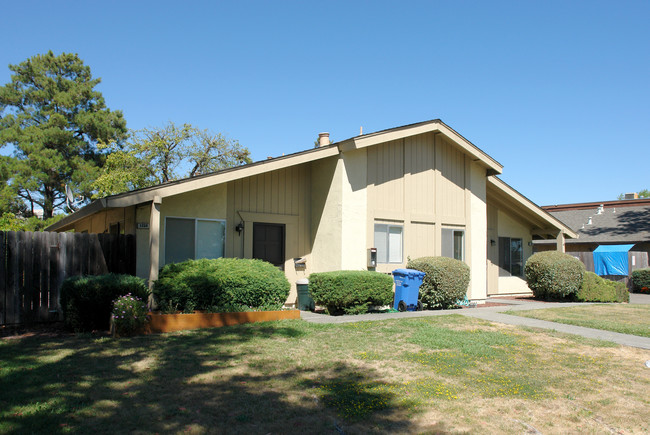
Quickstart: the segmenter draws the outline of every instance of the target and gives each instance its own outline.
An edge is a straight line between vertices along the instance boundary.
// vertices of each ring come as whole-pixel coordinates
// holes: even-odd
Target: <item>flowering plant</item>
[[[115,331],[118,335],[123,336],[131,335],[143,327],[148,320],[146,304],[139,297],[128,294],[118,297],[113,303],[112,319]]]

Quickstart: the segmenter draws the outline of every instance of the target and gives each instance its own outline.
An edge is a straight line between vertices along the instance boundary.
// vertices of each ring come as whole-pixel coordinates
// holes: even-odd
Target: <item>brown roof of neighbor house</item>
[[[627,200],[572,204],[549,206],[543,208],[577,232],[579,236],[576,240],[567,240],[567,243],[594,243],[605,244],[650,242],[650,199],[637,199],[633,200]]]

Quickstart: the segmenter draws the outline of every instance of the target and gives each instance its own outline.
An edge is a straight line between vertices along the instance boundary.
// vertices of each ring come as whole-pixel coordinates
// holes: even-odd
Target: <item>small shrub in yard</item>
[[[525,274],[528,286],[532,291],[535,297],[543,299],[562,299],[573,298],[581,288],[585,267],[581,261],[567,254],[556,251],[547,251],[537,253],[531,256],[526,263],[525,268]]]
[[[464,262],[452,258],[442,257],[423,257],[415,259],[409,259],[406,268],[413,269],[426,273],[420,288],[420,298],[425,309],[429,309],[440,308],[444,309],[454,306],[459,300],[463,300],[466,296],[470,280],[470,268]]]
[[[367,312],[370,306],[380,306],[390,304],[393,299],[393,279],[388,275],[370,271],[351,271],[340,271],[313,273],[309,276],[309,287],[311,295],[316,304],[323,305],[327,307],[329,313],[334,315],[342,313],[351,314],[359,314]]]
[[[129,293],[144,300],[148,299],[149,291],[143,279],[134,276],[115,274],[108,274],[95,276],[76,276],[68,278],[63,282],[61,290],[61,303],[63,311],[65,326],[77,332],[97,330],[109,330],[111,312],[113,308],[113,301],[118,297]]]
[[[191,312],[196,309],[215,312],[243,311],[253,309],[261,309],[276,310],[281,308],[289,293],[290,285],[283,272],[271,264],[261,260],[228,258],[191,260],[166,265],[159,274],[159,279],[154,283],[153,292],[160,309],[167,311],[176,311]]]
[[[116,299],[113,304],[112,319],[116,334],[120,336],[129,336],[141,330],[147,321],[147,310],[146,303],[140,298],[129,293]]]
[[[624,283],[604,279],[593,272],[585,272],[581,288],[576,292],[575,300],[582,302],[629,302],[629,293]]]
[[[646,268],[644,269],[639,269],[632,272],[632,282],[634,286],[634,290],[645,293],[650,293],[650,268]]]

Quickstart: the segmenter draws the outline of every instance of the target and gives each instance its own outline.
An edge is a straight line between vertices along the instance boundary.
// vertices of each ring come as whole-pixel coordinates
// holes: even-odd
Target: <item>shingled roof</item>
[[[569,240],[565,243],[597,243],[601,244],[614,243],[629,243],[650,242],[650,199],[634,200],[610,201],[602,203],[591,203],[571,204],[541,207],[546,211],[563,222],[579,234],[578,239]]]

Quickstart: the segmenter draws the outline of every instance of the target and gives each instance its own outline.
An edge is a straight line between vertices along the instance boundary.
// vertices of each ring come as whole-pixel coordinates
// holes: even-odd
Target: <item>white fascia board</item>
[[[511,198],[524,208],[563,233],[568,237],[573,238],[578,238],[578,234],[574,231],[530,200],[504,182],[496,176],[489,176],[487,179],[489,184],[493,186]]]

